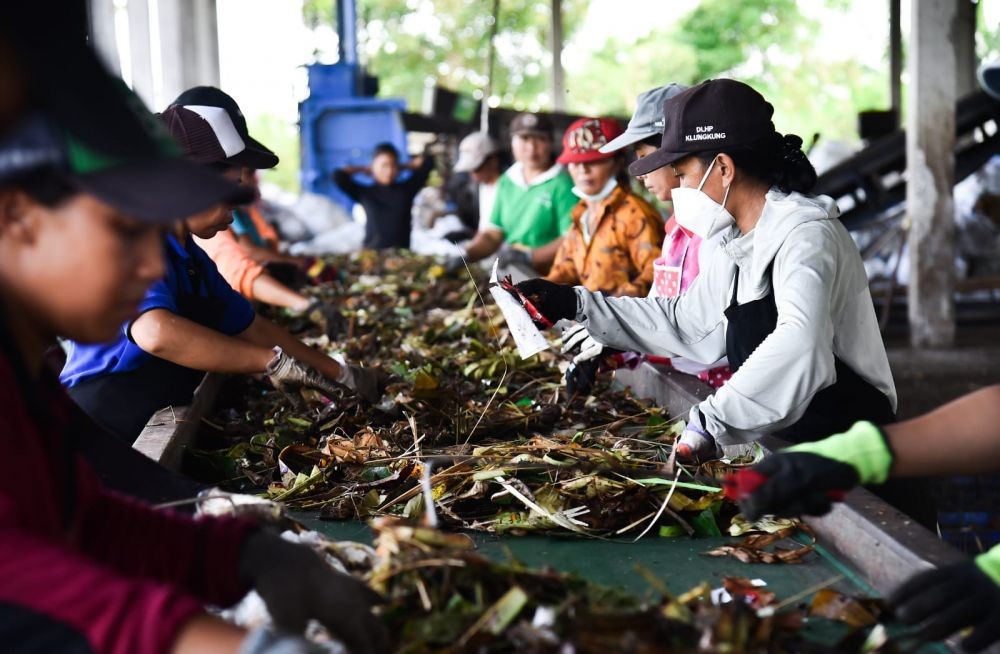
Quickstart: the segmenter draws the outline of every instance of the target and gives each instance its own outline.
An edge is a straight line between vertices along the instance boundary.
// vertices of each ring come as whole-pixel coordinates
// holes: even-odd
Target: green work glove
[[[881,429],[869,421],[856,422],[848,431],[815,442],[799,444],[785,449],[781,453],[800,452],[813,454],[844,463],[854,468],[858,476],[859,484],[881,484],[887,480],[892,462],[892,453]]]
[[[742,476],[747,478],[737,498],[742,512],[747,519],[754,520],[769,514],[786,516],[809,515],[823,515],[831,509],[833,502],[842,499],[844,492],[860,484],[881,483],[887,479],[892,462],[892,454],[881,430],[870,422],[858,422],[847,431],[816,442],[795,445],[766,458]]]
[[[960,642],[964,651],[978,652],[1000,641],[1000,546],[996,546],[973,560],[920,573],[907,581],[890,596],[889,601],[898,619],[907,624],[921,624],[920,635],[929,640],[938,640],[965,629],[971,630]]]

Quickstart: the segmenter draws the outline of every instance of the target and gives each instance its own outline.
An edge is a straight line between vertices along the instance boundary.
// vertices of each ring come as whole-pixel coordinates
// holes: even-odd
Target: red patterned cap
[[[571,124],[564,134],[562,142],[564,148],[557,161],[562,164],[573,163],[583,163],[603,160],[613,158],[615,153],[602,153],[598,150],[606,144],[624,132],[620,122],[611,118],[581,118]]]

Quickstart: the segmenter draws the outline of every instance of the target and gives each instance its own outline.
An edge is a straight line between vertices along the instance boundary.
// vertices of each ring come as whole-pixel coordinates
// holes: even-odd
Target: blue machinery
[[[406,157],[406,131],[401,117],[406,105],[402,98],[376,99],[377,81],[365,74],[357,61],[356,0],[336,0],[337,26],[339,41],[339,61],[333,65],[315,64],[308,66],[309,97],[299,106],[301,145],[301,181],[303,190],[328,196],[343,205],[349,214],[354,203],[331,181],[334,169],[349,165],[369,165],[374,145],[383,142],[392,143]]]

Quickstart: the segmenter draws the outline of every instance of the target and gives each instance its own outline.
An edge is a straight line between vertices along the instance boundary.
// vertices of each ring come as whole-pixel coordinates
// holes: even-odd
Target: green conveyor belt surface
[[[542,536],[501,537],[482,533],[470,533],[479,551],[495,560],[502,561],[512,557],[531,567],[548,566],[559,571],[575,573],[602,585],[619,588],[638,596],[653,594],[649,585],[635,569],[638,564],[650,571],[674,592],[683,592],[703,582],[719,587],[724,576],[738,576],[764,580],[781,601],[840,574],[845,578],[829,586],[848,595],[877,597],[877,592],[867,584],[853,568],[819,545],[801,564],[789,565],[745,564],[731,558],[706,557],[702,553],[720,544],[738,541],[733,538],[664,538],[648,537],[634,543],[629,540],[604,541]],[[336,522],[318,520],[315,513],[292,511],[292,516],[307,526],[333,539],[372,543],[372,531],[364,524],[356,521]],[[811,640],[833,644],[848,632],[846,626],[826,621],[810,621],[803,632]],[[917,651],[923,654],[948,651],[943,646],[926,646]],[[802,604],[811,600],[811,594],[801,599]]]
[[[739,540],[730,538],[664,538],[648,537],[634,543],[629,540],[604,541],[541,536],[501,537],[480,533],[470,533],[480,552],[496,560],[512,557],[531,567],[549,566],[560,571],[575,573],[602,585],[622,588],[632,594],[641,595],[649,590],[649,584],[634,570],[638,564],[651,571],[674,592],[681,592],[706,581],[717,587],[725,575],[764,579],[779,598],[787,597],[842,573],[846,578],[831,587],[855,595],[877,595],[854,570],[840,562],[822,548],[818,548],[818,553],[807,556],[804,563],[791,565],[744,564],[734,559],[702,556],[703,552],[723,543]],[[319,521],[311,514],[302,512],[292,515],[317,531],[335,539],[371,542],[371,531],[363,523]]]

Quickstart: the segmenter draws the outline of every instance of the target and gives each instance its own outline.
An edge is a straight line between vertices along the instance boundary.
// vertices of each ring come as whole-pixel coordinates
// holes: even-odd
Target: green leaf
[[[313,423],[308,420],[294,416],[286,415],[284,420],[289,424],[295,427],[300,431],[308,429],[312,427]]]
[[[723,535],[717,524],[713,512],[709,509],[705,509],[693,518],[688,520],[698,536],[711,537],[716,537]]]
[[[675,484],[677,488],[699,491],[710,493],[717,493],[723,490],[720,488],[699,484],[679,481]],[[656,478],[631,479],[630,480],[644,486],[652,486],[656,485],[673,486],[675,483],[672,479]]]
[[[676,538],[686,535],[684,529],[678,525],[662,525],[659,529],[659,536],[665,538]]]

